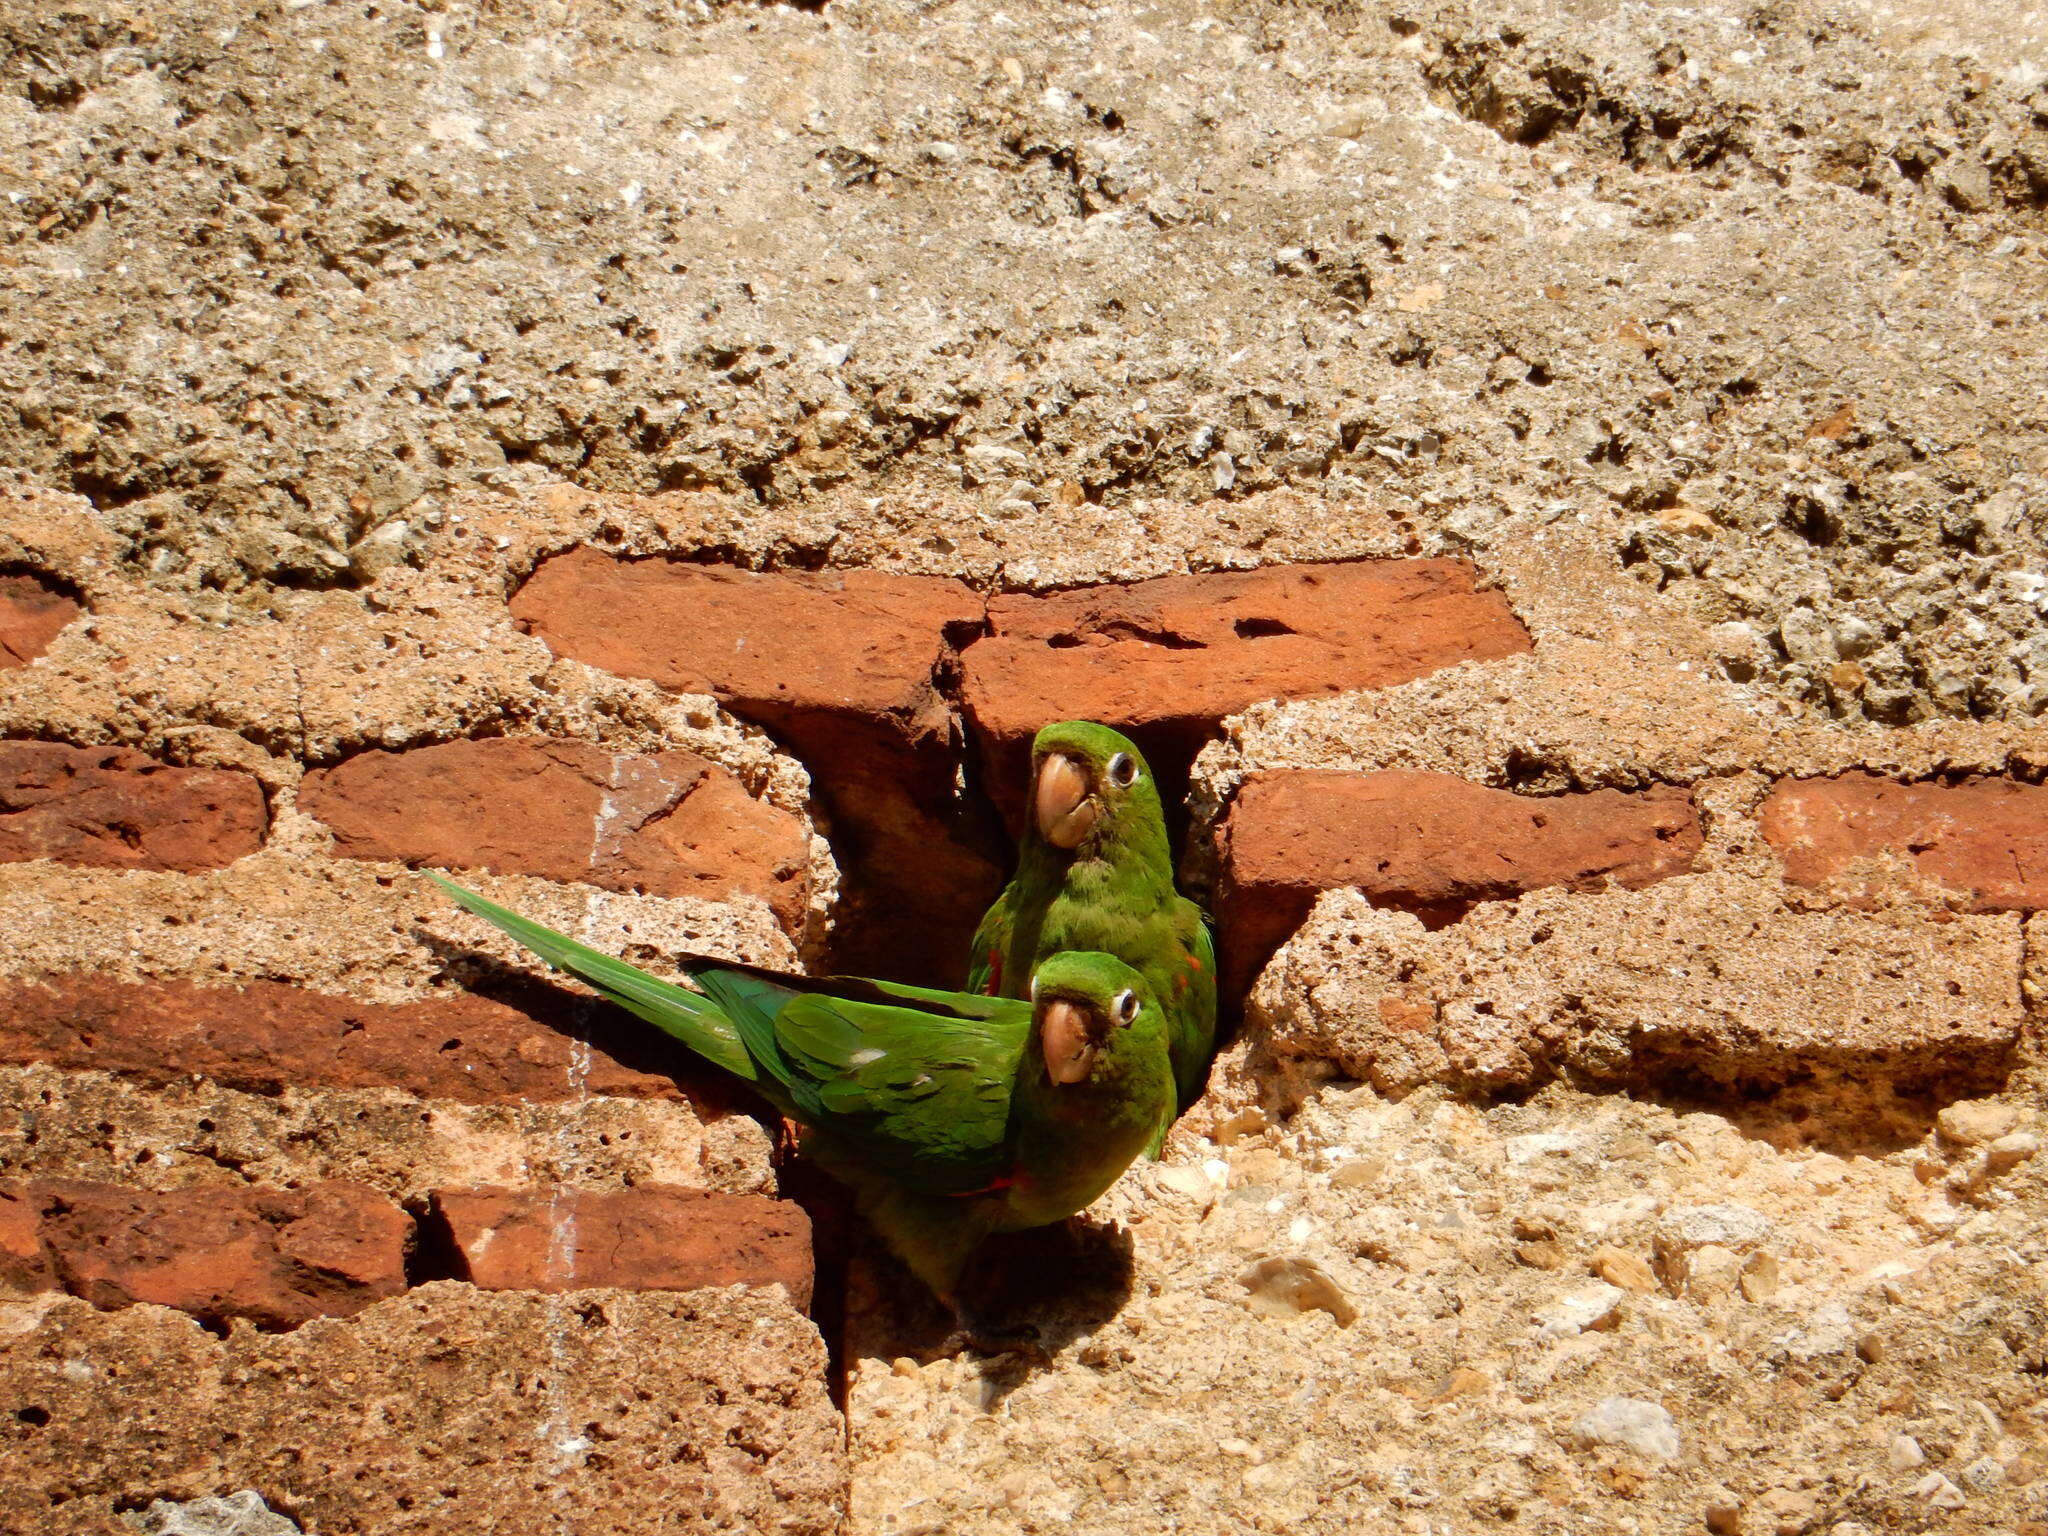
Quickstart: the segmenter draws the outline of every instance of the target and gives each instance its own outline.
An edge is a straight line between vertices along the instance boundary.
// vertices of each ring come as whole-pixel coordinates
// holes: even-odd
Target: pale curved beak
[[[1098,1048],[1089,1026],[1089,1014],[1081,1006],[1061,1000],[1051,1000],[1044,1005],[1041,1020],[1041,1047],[1049,1076],[1055,1084],[1070,1085],[1085,1080],[1092,1069]]]
[[[1077,847],[1094,825],[1101,812],[1090,796],[1089,778],[1082,765],[1062,753],[1050,753],[1041,761],[1034,790],[1033,814],[1038,833],[1053,846],[1070,850]]]

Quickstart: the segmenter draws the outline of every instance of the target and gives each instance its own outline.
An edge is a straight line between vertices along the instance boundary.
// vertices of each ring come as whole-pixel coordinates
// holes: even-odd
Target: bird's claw
[[[957,1325],[940,1346],[941,1354],[950,1356],[969,1351],[986,1356],[1016,1355],[1035,1365],[1048,1365],[1052,1357],[1042,1342],[1037,1328],[1029,1325],[999,1328],[961,1317]]]

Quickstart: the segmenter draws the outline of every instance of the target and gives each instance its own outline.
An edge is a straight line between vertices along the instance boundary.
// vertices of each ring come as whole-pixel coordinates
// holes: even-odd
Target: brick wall
[[[618,1511],[672,1506],[690,1530],[757,1518],[771,1487],[787,1531],[836,1528],[848,1476],[814,1302],[813,1228],[782,1186],[757,1106],[458,913],[413,872],[446,868],[522,910],[659,970],[677,950],[942,977],[1003,868],[1030,730],[1054,715],[1089,714],[1131,730],[1190,801],[1186,877],[1213,902],[1231,1011],[1249,993],[1243,1033],[1183,1137],[1224,1137],[1298,1065],[1400,1096],[1428,1087],[1484,1101],[1557,1083],[1691,1102],[1794,1102],[1809,1135],[1848,1119],[1909,1130],[1958,1098],[2000,1091],[2031,1057],[2029,926],[2048,899],[2048,738],[2030,726],[1848,735],[1765,703],[1714,673],[1698,633],[1566,551],[1420,559],[1400,529],[1361,517],[1357,559],[1210,572],[1192,548],[1138,580],[1115,549],[1069,551],[1056,588],[997,563],[971,583],[897,559],[843,572],[702,563],[675,507],[550,494],[471,501],[430,556],[361,592],[307,593],[266,615],[214,625],[124,573],[90,511],[65,498],[6,492],[0,523],[47,572],[6,591],[24,612],[0,689],[0,916],[14,936],[0,980],[0,1284],[23,1320],[0,1355],[11,1393],[35,1407],[16,1448],[86,1508],[223,1490],[310,1437],[294,1497],[335,1529],[375,1529],[351,1417],[380,1392],[438,1426],[401,1455],[518,1465],[518,1493],[455,1478],[421,1529],[457,1529],[467,1500],[578,1497]],[[863,1327],[915,1304],[885,1261],[860,1271]],[[556,1380],[515,1389],[497,1418],[468,1412],[492,1369]],[[201,1436],[194,1393],[241,1438],[189,1456],[162,1448]],[[817,1315],[836,1336],[845,1280],[829,1256]],[[649,1391],[718,1407],[650,1419]],[[99,1375],[137,1351],[148,1365],[117,1390]],[[1279,497],[1261,513],[1286,526],[1313,509]],[[10,1517],[41,1519],[35,1493],[12,1486]]]
[[[843,1436],[811,1307],[814,1269],[809,1218],[783,1195],[755,1102],[460,918],[413,871],[444,868],[526,910],[645,961],[682,948],[790,965],[815,944],[837,880],[798,763],[707,701],[563,684],[494,588],[457,560],[405,600],[317,597],[290,612],[213,626],[119,574],[91,510],[63,498],[15,497],[0,514],[35,574],[7,577],[0,757],[0,902],[13,935],[0,987],[0,1309],[21,1320],[0,1359],[11,1417],[0,1525],[59,1529],[148,1504],[256,1489],[322,1530],[523,1528],[573,1497],[626,1529],[836,1530],[846,1505]]]

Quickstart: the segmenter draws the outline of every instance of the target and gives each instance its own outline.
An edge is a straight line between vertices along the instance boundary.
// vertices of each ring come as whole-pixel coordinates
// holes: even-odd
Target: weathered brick
[[[1723,871],[1685,876],[1639,890],[1535,891],[1512,904],[1485,904],[1456,925],[1428,932],[1406,914],[1374,908],[1356,891],[1331,892],[1258,980],[1250,1008],[1268,1045],[1283,1054],[1322,1058],[1390,1093],[1437,1081],[1464,1091],[1524,1091],[1563,1074],[1582,1082],[1741,1099],[1792,1091],[1856,1137],[1895,1135],[1894,1098],[1944,1099],[1996,1089],[2012,1066],[2026,1014],[2018,986],[2024,942],[2012,914],[1957,915],[1910,903],[1867,912],[1790,909],[1775,882]]]
[[[0,1294],[28,1294],[60,1288],[41,1234],[42,1207],[31,1186],[0,1181]]]
[[[644,677],[677,692],[707,693],[754,710],[823,711],[912,722],[935,704],[934,679],[957,633],[980,626],[983,602],[971,589],[952,579],[866,571],[761,573],[656,559],[627,560],[584,548],[544,561],[511,601],[514,617],[556,651],[618,674]]]
[[[661,560],[624,560],[580,549],[544,562],[513,598],[512,613],[558,654],[679,691],[704,693],[775,734],[804,762],[829,813],[851,904],[835,932],[836,962],[851,969],[955,980],[980,906],[1000,887],[1002,875],[992,831],[956,790],[952,715],[938,685],[955,662],[954,646],[983,623],[983,602],[954,580],[863,571],[765,574]]]
[[[463,1277],[484,1289],[558,1291],[602,1286],[634,1290],[686,1290],[709,1286],[783,1284],[796,1307],[808,1307],[814,1279],[809,1221],[800,1207],[788,1201],[686,1188],[650,1185],[614,1192],[569,1188],[443,1190],[435,1194],[433,1209],[446,1228],[461,1261]]]
[[[361,1186],[332,1181],[292,1190],[208,1186],[158,1192],[73,1180],[0,1182],[0,1202],[15,1207],[5,1225],[13,1233],[0,1279],[37,1288],[65,1290],[105,1309],[147,1302],[176,1308],[214,1323],[239,1317],[269,1328],[290,1328],[317,1316],[345,1316],[406,1289],[404,1258],[413,1238],[413,1221],[394,1203]],[[24,1212],[34,1213],[38,1253],[18,1261],[13,1254],[25,1228]]]
[[[455,869],[486,869],[667,896],[755,896],[768,903],[786,930],[800,928],[808,893],[808,837],[799,818],[750,794],[732,773],[686,751],[614,752],[582,741],[514,737],[459,741],[402,751],[371,750],[305,777],[299,806],[332,828],[341,855]]]
[[[1434,925],[1453,920],[1476,904],[1555,885],[1581,891],[1613,886],[1636,889],[1692,869],[1703,835],[1689,790],[1662,787],[1636,792],[1605,790],[1537,797],[1481,786],[1451,775],[1400,770],[1365,773],[1302,770],[1255,774],[1239,791],[1223,830],[1224,853],[1218,900],[1225,988],[1241,989],[1307,915],[1322,890],[1357,887],[1377,905],[1411,911]]]
[[[191,1075],[245,1091],[272,1095],[290,1087],[364,1088],[395,1087],[426,1097],[477,1104],[519,1101],[557,1101],[589,1095],[647,1098],[682,1098],[674,1078],[622,1060],[679,1057],[637,1023],[582,1009],[565,994],[522,994],[518,1006],[467,993],[407,1004],[372,1004],[265,981],[234,989],[169,982],[128,982],[89,973],[72,973],[37,982],[0,982],[0,1066],[45,1064],[72,1070],[102,1070],[160,1084]],[[578,1037],[595,1039],[586,1064],[574,1060]],[[694,1086],[713,1076],[708,1069],[691,1077]]]
[[[35,741],[0,741],[0,863],[50,859],[66,863],[122,869],[192,872],[222,867],[262,847],[269,818],[259,781],[243,772],[170,766],[127,748],[73,746]]]
[[[2048,908],[2048,786],[2000,778],[1976,778],[1953,783],[1903,783],[1866,773],[1850,773],[1837,778],[1784,781],[1764,802],[1760,820],[1765,838],[1780,855],[1788,881],[1805,886],[1829,885],[1848,874],[1846,896],[1862,895],[1850,866],[1886,854],[1909,861],[1921,878],[1962,895],[1970,911],[2027,911]]]
[[[23,667],[46,652],[58,633],[82,611],[77,601],[31,574],[0,574],[0,670]]]
[[[1463,661],[1493,659],[1529,650],[1530,637],[1499,591],[1477,589],[1474,567],[1454,560],[1386,560],[1170,576],[1125,585],[996,597],[988,606],[989,632],[963,651],[963,702],[990,766],[990,778],[1013,814],[1021,803],[1029,741],[1043,723],[1066,718],[1094,719],[1125,729],[1140,743],[1171,793],[1184,785],[1186,765],[1223,718],[1261,700],[1308,698],[1396,684]]]

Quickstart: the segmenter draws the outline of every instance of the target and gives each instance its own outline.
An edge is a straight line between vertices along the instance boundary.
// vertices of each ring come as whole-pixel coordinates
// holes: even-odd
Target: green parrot
[[[1176,1091],[1176,1115],[1191,1106],[1205,1085],[1216,1034],[1217,996],[1213,942],[1202,909],[1176,892],[1162,805],[1151,770],[1132,741],[1109,727],[1083,720],[1048,724],[1037,733],[1032,748],[1032,793],[1017,873],[976,930],[967,986],[992,997],[1023,996],[1043,959],[1069,949],[1112,954],[1143,975],[1166,1018]],[[1155,1157],[1167,1126],[1147,1151]]]
[[[956,1342],[1006,1349],[1020,1341],[984,1328],[963,1305],[958,1288],[968,1258],[985,1236],[1058,1222],[1090,1205],[1172,1121],[1175,1103],[1166,1013],[1155,1005],[1146,976],[1107,954],[1078,952],[1049,955],[1035,967],[1028,1002],[849,978],[808,978],[728,962],[687,958],[683,967],[701,993],[661,980],[429,873],[454,899],[540,956],[751,1086],[801,1128],[803,1152],[850,1190],[862,1214],[960,1324]]]

